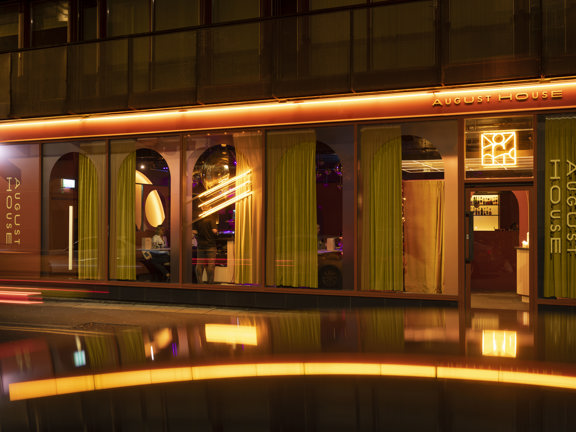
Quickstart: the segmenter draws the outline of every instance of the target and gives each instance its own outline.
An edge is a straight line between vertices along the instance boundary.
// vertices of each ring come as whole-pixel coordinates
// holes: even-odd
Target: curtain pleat
[[[317,264],[317,231],[315,157],[316,143],[314,131],[292,131],[288,133],[272,133],[268,135],[267,165],[269,169],[268,188],[274,190],[268,197],[268,236],[272,235],[273,239],[267,242],[268,252],[274,251],[274,255],[268,258],[267,267],[268,281],[277,286],[308,287],[314,288],[318,287]],[[274,280],[270,281],[271,272],[274,276]]]
[[[576,254],[569,251],[568,235],[576,235],[576,230],[567,228],[567,223],[573,223],[574,218],[567,220],[569,212],[574,212],[575,207],[568,204],[566,193],[570,182],[576,181],[576,174],[567,177],[567,160],[576,163],[576,119],[547,119],[545,129],[545,162],[546,166],[545,177],[545,213],[546,223],[544,247],[544,297],[576,298]],[[552,204],[550,192],[553,186],[559,186],[562,194],[557,204]],[[555,253],[551,247],[551,237],[560,237],[561,246],[559,253]],[[557,174],[551,161],[558,160],[558,173],[559,179],[551,179]],[[561,227],[560,236],[558,236],[558,232],[551,232],[552,225]],[[553,219],[552,214],[559,215],[559,219]],[[576,196],[573,192],[570,196]]]
[[[443,289],[444,269],[444,180],[415,180],[403,182],[404,198],[404,212],[405,220],[404,224],[405,290],[411,292],[441,293]]]
[[[239,134],[234,136],[234,142],[237,166],[236,170],[237,176],[251,169],[251,184],[238,189],[235,194],[239,195],[252,188],[252,195],[237,202],[235,212],[235,241],[234,245],[235,265],[234,281],[239,284],[249,284],[256,282],[259,269],[259,260],[253,258],[258,256],[259,232],[255,227],[259,226],[259,213],[255,211],[259,206],[259,199],[262,187],[260,174],[262,166],[260,146],[262,142],[262,136],[258,134]],[[243,178],[237,183],[241,184],[247,179]]]
[[[119,170],[117,183],[116,222],[116,246],[117,250],[116,269],[116,278],[122,280],[136,280],[136,274],[135,218],[135,183],[136,161],[136,153],[132,152],[123,162]]]
[[[401,167],[402,159],[401,136],[400,127],[363,128],[361,135],[362,216],[361,221],[361,286],[363,290],[398,291],[403,290],[402,184]]]
[[[97,172],[94,165],[88,157],[80,154],[79,159],[78,212],[78,279],[100,279],[99,271],[100,267],[98,258],[99,254],[98,212],[100,207],[99,196],[99,190]]]

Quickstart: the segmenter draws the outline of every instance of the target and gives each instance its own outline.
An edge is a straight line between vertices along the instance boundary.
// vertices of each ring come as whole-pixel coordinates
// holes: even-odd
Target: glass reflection
[[[176,425],[198,414],[209,430],[229,420],[238,421],[237,414],[231,406],[241,407],[246,421],[253,425],[260,421],[262,413],[253,403],[261,399],[270,422],[282,421],[294,409],[303,411],[303,418],[291,419],[297,428],[310,421],[324,424],[332,416],[343,415],[342,422],[358,415],[358,402],[372,403],[382,416],[390,409],[383,401],[395,400],[403,405],[426,407],[423,416],[436,423],[439,411],[450,412],[446,420],[457,424],[470,414],[461,403],[475,401],[481,411],[488,410],[492,421],[508,423],[508,409],[492,411],[494,404],[510,408],[521,393],[526,400],[556,401],[559,390],[565,401],[556,404],[555,409],[567,409],[576,395],[576,376],[573,372],[573,318],[568,312],[542,311],[537,325],[522,311],[474,310],[465,328],[456,308],[432,307],[388,307],[390,308],[296,312],[204,311],[177,313],[169,307],[161,315],[148,311],[127,316],[121,308],[112,320],[110,310],[106,310],[106,323],[92,322],[63,331],[62,326],[24,324],[0,327],[0,359],[2,370],[1,427],[28,420],[28,412],[36,413],[33,422],[46,425],[47,406],[53,405],[52,415],[64,409],[75,410],[78,402],[85,409],[71,414],[74,425],[93,425],[96,405],[112,407],[121,402],[131,411],[146,399],[150,409],[166,403],[172,407],[159,415],[161,421]],[[125,410],[114,410],[99,420],[104,426],[127,421]],[[411,424],[413,415],[400,408],[385,423]],[[549,403],[530,404],[544,419],[551,415]],[[179,396],[186,405],[195,400],[193,413],[179,410],[174,402]],[[137,413],[132,421],[144,424],[151,419]],[[370,420],[370,426],[384,425],[378,420]]]

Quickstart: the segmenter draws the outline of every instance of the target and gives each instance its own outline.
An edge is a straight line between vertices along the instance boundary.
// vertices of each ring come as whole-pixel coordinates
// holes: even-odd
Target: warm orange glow
[[[256,345],[258,344],[257,331],[256,327],[252,326],[240,325],[218,324],[205,324],[205,336],[207,342],[233,344]]]
[[[516,357],[517,349],[517,333],[514,331],[492,330],[483,330],[482,335],[482,354],[486,356],[512,357]]]
[[[553,82],[544,83],[536,81],[515,85],[464,87],[448,89],[433,89],[417,91],[394,91],[372,94],[274,101],[254,103],[249,102],[216,106],[198,106],[174,109],[125,113],[88,114],[79,116],[52,119],[7,121],[0,123],[0,141],[6,142],[87,137],[93,137],[235,128],[245,128],[312,123],[325,123],[384,119],[430,117],[441,115],[456,115],[492,112],[507,112],[549,109],[561,109],[576,107],[576,80],[558,80]]]
[[[494,168],[513,166],[517,166],[517,152],[516,131],[500,131],[498,132],[487,132],[481,134],[481,162],[483,167],[496,167]]]
[[[251,363],[165,368],[110,373],[62,378],[55,378],[23,382],[11,383],[9,387],[10,400],[19,400],[88,391],[144,385],[201,380],[222,379],[245,377],[296,376],[342,375],[387,376],[398,376],[414,378],[450,379],[548,387],[576,390],[576,376],[520,371],[511,371],[499,369],[479,369],[471,367],[454,367],[448,366],[351,362],[284,362],[282,363]]]
[[[246,192],[231,198],[228,200],[214,207],[213,207],[209,210],[202,212],[199,216],[200,219],[216,212],[232,204],[245,198],[246,198],[252,194],[252,191],[246,191]]]
[[[151,227],[157,227],[163,223],[165,219],[165,213],[161,199],[159,194],[157,190],[152,190],[148,195],[145,202],[145,212],[146,218]]]
[[[251,174],[251,170],[249,170],[241,174],[231,178],[229,178],[219,183],[215,186],[212,188],[207,190],[200,194],[199,194],[197,198],[202,198],[206,196],[210,195],[223,188],[232,184],[245,177],[250,175]]]

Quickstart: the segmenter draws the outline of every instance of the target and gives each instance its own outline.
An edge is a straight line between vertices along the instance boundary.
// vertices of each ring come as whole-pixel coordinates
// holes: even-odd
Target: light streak
[[[240,179],[250,174],[251,174],[251,170],[247,170],[247,171],[241,174],[223,181],[219,183],[214,187],[210,189],[205,191],[197,196],[197,198],[201,198],[211,194],[220,189],[239,180]]]
[[[247,191],[230,199],[200,214],[198,218],[200,219],[216,212],[228,206],[229,205],[233,204],[251,195],[253,191]]]

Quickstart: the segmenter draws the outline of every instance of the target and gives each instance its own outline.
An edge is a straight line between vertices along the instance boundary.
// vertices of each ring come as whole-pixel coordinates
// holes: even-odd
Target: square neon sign
[[[516,131],[502,131],[500,132],[487,132],[481,134],[481,144],[482,166],[487,167],[494,167],[517,166],[517,146]]]

